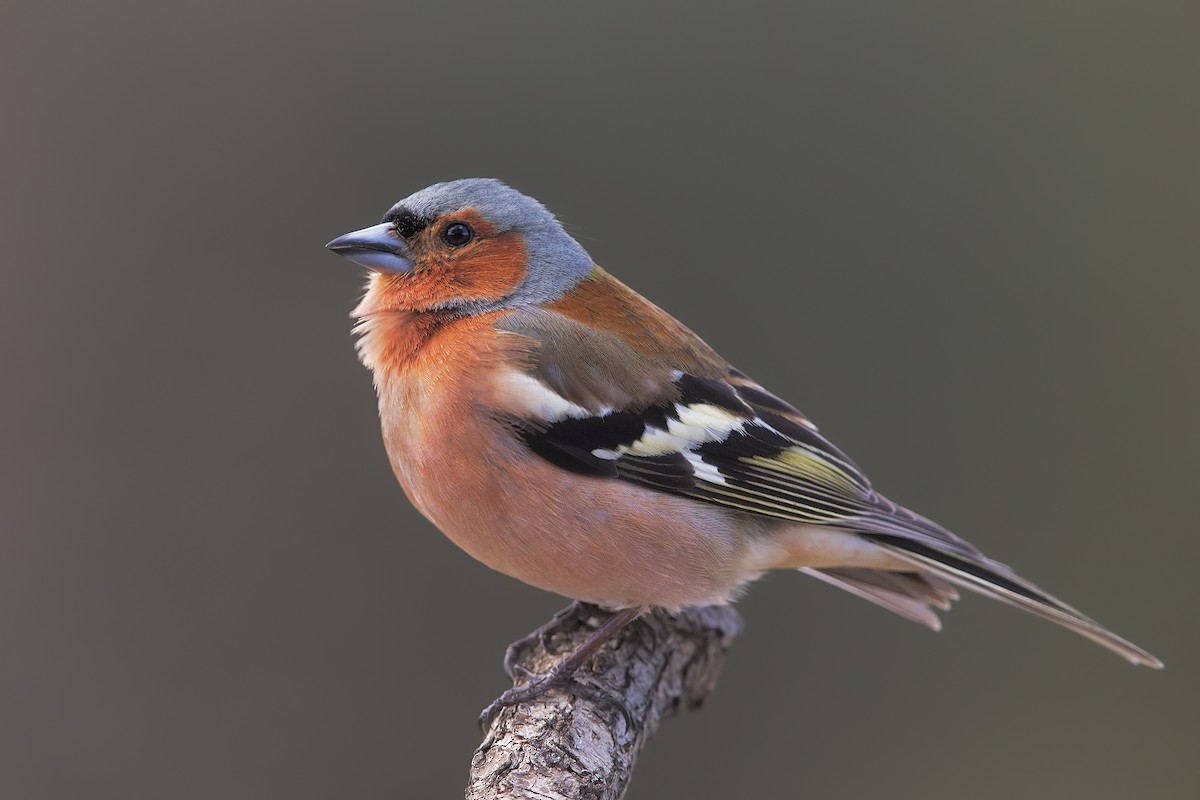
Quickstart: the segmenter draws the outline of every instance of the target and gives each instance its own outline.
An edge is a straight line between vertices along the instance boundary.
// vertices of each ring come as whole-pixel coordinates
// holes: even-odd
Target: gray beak
[[[399,235],[392,224],[384,223],[350,233],[337,238],[327,244],[326,248],[358,264],[374,271],[387,272],[411,272],[414,266],[408,256],[407,244]]]

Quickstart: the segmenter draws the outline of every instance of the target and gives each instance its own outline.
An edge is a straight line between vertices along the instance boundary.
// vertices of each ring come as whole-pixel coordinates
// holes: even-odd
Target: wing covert
[[[518,434],[533,452],[562,468],[584,474],[625,479],[645,486],[760,515],[802,522],[833,524],[860,516],[874,508],[873,494],[866,478],[850,460],[823,437],[798,411],[742,378],[727,380],[677,373],[668,399],[635,411],[623,410],[554,421],[515,422]]]

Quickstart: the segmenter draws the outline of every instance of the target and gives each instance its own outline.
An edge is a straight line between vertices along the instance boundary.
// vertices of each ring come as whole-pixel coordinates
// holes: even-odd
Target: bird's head
[[[468,315],[544,302],[558,298],[593,269],[592,259],[543,205],[497,180],[474,178],[436,184],[415,193],[391,207],[380,224],[339,237],[328,244],[327,248],[370,270],[369,312],[445,310]]]

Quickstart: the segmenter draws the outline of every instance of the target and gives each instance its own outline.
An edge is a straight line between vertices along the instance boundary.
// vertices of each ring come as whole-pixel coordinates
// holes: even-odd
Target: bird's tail
[[[1160,669],[1164,663],[1146,651],[1108,630],[1090,618],[1017,575],[1007,567],[984,557],[961,551],[949,553],[937,547],[902,536],[868,534],[871,539],[924,575],[927,581],[931,578],[961,587],[1024,610],[1063,626],[1117,653],[1132,663]]]
[[[950,584],[925,572],[896,572],[879,569],[846,567],[828,568],[804,567],[801,572],[874,603],[905,618],[936,631],[941,630],[941,622],[934,609],[948,610],[952,601],[958,600],[958,593]]]

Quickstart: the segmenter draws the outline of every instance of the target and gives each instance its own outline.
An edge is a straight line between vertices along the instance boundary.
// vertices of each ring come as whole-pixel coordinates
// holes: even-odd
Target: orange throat
[[[407,370],[416,360],[424,348],[454,316],[446,312],[393,311],[389,312],[379,312],[360,318],[353,331],[360,335],[356,348],[361,362],[373,372]]]
[[[415,372],[431,377],[445,374],[449,371],[479,366],[480,359],[489,353],[503,361],[501,354],[516,347],[514,342],[501,342],[494,325],[498,319],[513,312],[507,309],[466,316],[449,309],[416,310],[397,303],[393,283],[383,276],[373,276],[370,289],[351,315],[359,320],[353,331],[360,337],[356,345],[360,361],[375,373],[377,385],[384,376]]]

